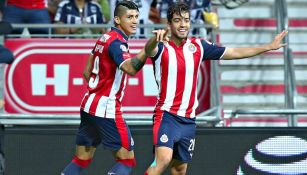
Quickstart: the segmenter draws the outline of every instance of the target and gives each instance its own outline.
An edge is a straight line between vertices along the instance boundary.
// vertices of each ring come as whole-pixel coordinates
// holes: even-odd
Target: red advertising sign
[[[73,39],[8,39],[5,43],[8,48],[14,53],[15,59],[13,63],[5,68],[5,84],[4,88],[5,92],[5,111],[9,113],[45,113],[49,114],[66,113],[78,113],[81,100],[86,90],[87,83],[82,75],[88,57],[96,41],[97,40]],[[149,59],[143,69],[134,77],[128,77],[127,84],[123,101],[123,108],[126,113],[137,113],[152,114],[156,100],[157,90],[157,86],[154,79],[152,65]],[[201,74],[199,77],[199,89],[200,105],[203,110],[209,108],[209,71],[208,66],[203,64]],[[137,53],[144,45],[147,40],[131,40],[129,44],[131,54]]]

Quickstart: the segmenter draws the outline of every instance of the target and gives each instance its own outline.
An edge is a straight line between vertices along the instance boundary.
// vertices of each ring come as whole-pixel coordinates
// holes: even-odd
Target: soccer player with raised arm
[[[167,12],[168,29],[154,30],[155,37],[151,38],[145,47],[146,55],[150,55],[153,61],[154,66],[155,77],[159,90],[158,100],[154,112],[153,135],[153,140],[155,148],[155,159],[145,173],[145,175],[159,175],[170,165],[172,175],[182,175],[186,174],[188,163],[191,161],[195,144],[195,133],[196,129],[195,118],[195,110],[198,105],[197,94],[197,77],[201,62],[205,60],[236,59],[251,57],[271,50],[276,50],[286,45],[281,42],[288,31],[284,31],[277,35],[271,43],[259,46],[242,48],[228,48],[215,45],[203,39],[195,38],[188,38],[188,34],[190,30],[190,12],[189,7],[186,3],[179,2],[171,5]],[[171,35],[168,42],[167,34],[170,29]]]
[[[136,32],[137,28],[139,13],[137,5],[131,1],[122,1],[115,6],[114,15],[114,21],[115,27],[112,27],[111,31],[101,36],[97,41],[84,71],[84,75],[88,82],[88,91],[85,95],[81,103],[81,107],[80,111],[81,121],[76,138],[76,150],[74,158],[65,168],[62,172],[62,175],[79,175],[84,168],[88,167],[92,160],[97,146],[101,144],[106,148],[111,150],[117,163],[108,171],[108,174],[121,175],[128,175],[136,164],[133,149],[134,143],[129,128],[123,118],[121,102],[124,94],[124,90],[126,83],[127,74],[134,75],[142,68],[146,60],[145,53],[143,49],[136,57],[132,58],[129,52],[128,41],[128,37],[132,34]],[[103,172],[100,174],[107,174]]]

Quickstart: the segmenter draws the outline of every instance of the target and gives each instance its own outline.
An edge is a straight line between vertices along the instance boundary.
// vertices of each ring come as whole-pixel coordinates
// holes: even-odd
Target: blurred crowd
[[[43,0],[5,0],[1,6],[0,11],[0,19],[1,19],[12,24],[49,24],[53,23],[58,24],[104,24],[113,23],[113,10],[117,2],[118,2],[123,0]],[[181,1],[179,0],[132,0],[139,6],[140,12],[139,24],[161,24],[166,23],[166,12],[170,4],[176,1]],[[202,24],[211,19],[211,17],[207,15],[210,14],[210,0],[181,0],[189,4],[191,9],[191,17],[192,23]],[[64,35],[69,34],[84,34],[85,38],[89,34],[98,34],[105,31],[102,29],[94,28],[90,29],[86,28],[66,28],[55,28],[51,33]],[[48,28],[29,28],[27,32],[31,34],[49,34]],[[136,35],[137,38],[144,38],[149,31],[143,28],[140,28]],[[21,34],[25,30],[22,28],[17,28],[12,31],[12,34]],[[195,29],[193,33],[204,33],[199,29]]]

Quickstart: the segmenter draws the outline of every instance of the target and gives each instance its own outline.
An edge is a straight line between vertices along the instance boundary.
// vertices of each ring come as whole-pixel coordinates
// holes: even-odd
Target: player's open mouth
[[[187,30],[185,29],[184,29],[177,30],[180,32],[178,33],[185,34]]]

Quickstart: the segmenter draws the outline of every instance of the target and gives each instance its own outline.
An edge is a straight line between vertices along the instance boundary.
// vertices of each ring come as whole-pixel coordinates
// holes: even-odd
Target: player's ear
[[[115,16],[114,19],[114,23],[117,25],[121,24],[120,23],[120,18],[117,16]]]
[[[172,31],[170,30],[171,28],[171,22],[168,22],[166,28],[168,31]]]

